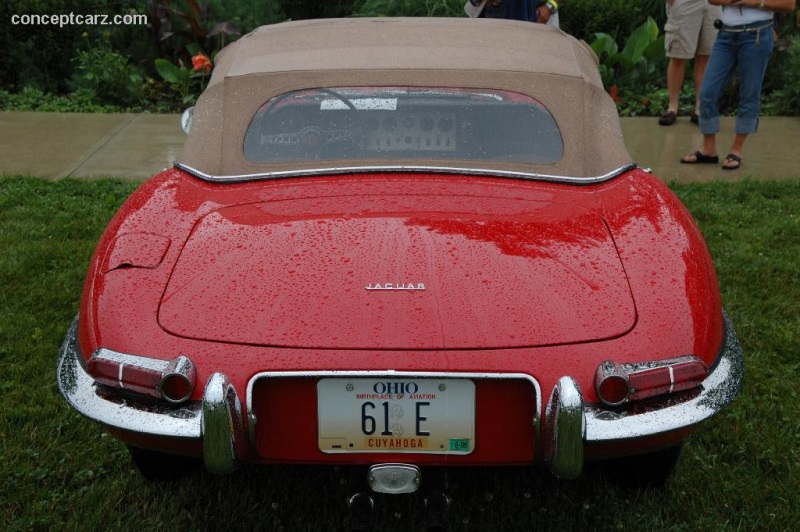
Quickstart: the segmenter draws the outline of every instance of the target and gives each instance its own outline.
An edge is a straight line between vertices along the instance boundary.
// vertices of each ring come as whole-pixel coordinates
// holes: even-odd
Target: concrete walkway
[[[0,175],[28,175],[57,179],[67,177],[88,178],[106,176],[142,180],[171,165],[180,155],[185,137],[179,126],[179,115],[48,113],[0,112]],[[722,171],[718,165],[686,165],[677,163],[680,157],[700,148],[702,137],[687,117],[681,117],[675,125],[667,127],[659,126],[655,117],[622,118],[623,135],[630,153],[639,166],[651,168],[656,176],[667,182],[705,181],[751,177],[761,179],[800,179],[795,153],[800,143],[800,117],[762,117],[759,132],[751,137],[746,144],[742,168],[738,171]],[[734,118],[724,117],[718,143],[721,158],[725,155],[733,137]]]
[[[0,175],[27,175],[50,178],[112,176],[139,180],[144,179],[171,165],[181,152],[185,138],[177,115],[134,114],[45,113],[1,112],[0,117]]]
[[[659,126],[657,117],[625,118],[621,120],[624,138],[629,152],[641,167],[650,167],[655,175],[666,182],[683,182],[740,179],[747,177],[759,179],[800,179],[800,171],[796,158],[797,150],[800,145],[800,117],[761,117],[758,132],[748,138],[744,148],[741,168],[736,171],[723,171],[719,165],[688,165],[679,163],[680,158],[699,149],[702,144],[702,137],[697,127],[687,117],[681,117],[673,126]],[[727,154],[734,137],[734,117],[722,117],[720,133],[717,138],[718,154],[721,162]]]

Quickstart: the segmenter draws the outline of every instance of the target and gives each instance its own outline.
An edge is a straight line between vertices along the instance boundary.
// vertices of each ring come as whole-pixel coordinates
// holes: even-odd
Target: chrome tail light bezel
[[[179,356],[171,360],[162,376],[159,386],[162,397],[169,402],[175,404],[180,404],[188,400],[193,393],[196,380],[196,369],[193,362],[187,357],[183,356]],[[170,379],[177,379],[183,382],[184,389],[184,393],[176,397],[172,397],[168,392],[169,386],[167,386]]]
[[[181,404],[189,400],[194,391],[197,375],[196,367],[188,357],[182,355],[166,360],[122,353],[101,347],[93,353],[86,365],[87,372],[99,383],[119,390],[146,397],[165,400],[172,404]],[[165,392],[165,385],[172,379],[182,380],[183,392],[178,397]]]
[[[607,406],[615,407],[642,400],[671,394],[693,389],[699,387],[708,374],[708,367],[705,362],[695,355],[685,355],[669,359],[632,363],[619,363],[608,359],[599,365],[595,374],[595,390],[600,401]],[[624,396],[608,397],[604,391],[611,380],[624,382],[627,390]]]

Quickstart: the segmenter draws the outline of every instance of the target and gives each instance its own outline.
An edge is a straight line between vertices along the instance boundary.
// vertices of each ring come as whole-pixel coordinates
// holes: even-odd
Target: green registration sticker
[[[450,439],[450,451],[461,452],[470,452],[470,439]]]

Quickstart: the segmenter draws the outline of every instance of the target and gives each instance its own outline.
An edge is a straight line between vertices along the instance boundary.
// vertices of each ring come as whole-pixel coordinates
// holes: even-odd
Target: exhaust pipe
[[[426,532],[447,532],[449,529],[449,522],[447,515],[450,502],[450,498],[444,493],[439,491],[435,491],[426,496],[424,500],[426,513],[423,523],[423,530]]]
[[[366,532],[373,529],[375,518],[373,492],[393,495],[415,493],[422,485],[422,473],[419,467],[408,464],[389,463],[372,465],[368,468],[358,466],[351,469],[347,492],[354,494],[347,499],[348,515],[344,522],[344,529],[348,532]],[[445,468],[432,468],[426,471],[426,483],[428,487],[423,493],[422,501],[425,507],[425,515],[423,521],[423,529],[427,532],[445,532],[449,530],[448,511],[451,499],[446,494],[447,481]]]
[[[367,532],[372,530],[374,521],[374,501],[368,493],[364,492],[360,492],[351,496],[347,501],[348,511],[348,515],[344,523],[344,528],[346,532]]]
[[[446,532],[449,528],[448,510],[452,499],[447,495],[448,487],[447,468],[434,467],[425,470],[426,478],[423,500],[425,508],[425,512],[423,520],[423,530],[427,532]]]

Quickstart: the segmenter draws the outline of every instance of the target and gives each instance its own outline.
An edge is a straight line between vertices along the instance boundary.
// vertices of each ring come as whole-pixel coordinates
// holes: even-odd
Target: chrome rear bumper
[[[672,396],[659,403],[649,404],[646,409],[612,409],[583,403],[581,389],[571,377],[563,377],[555,387],[548,403],[545,436],[546,460],[552,472],[558,477],[573,478],[580,474],[583,464],[583,445],[578,450],[574,442],[593,443],[623,442],[665,434],[694,426],[717,414],[731,403],[740,390],[744,373],[743,353],[731,321],[723,310],[724,330],[723,343],[715,365],[704,381],[699,394],[679,403]],[[583,408],[575,408],[579,403]]]
[[[152,436],[203,441],[203,455],[205,466],[209,471],[221,473],[234,469],[237,457],[244,455],[247,442],[241,415],[242,407],[235,390],[225,375],[218,373],[213,374],[206,384],[202,401],[195,401],[177,405],[162,402],[128,399],[99,386],[84,368],[77,338],[77,317],[69,329],[61,348],[57,370],[57,378],[59,389],[69,403],[80,413],[110,428]]]
[[[575,380],[566,376],[561,378],[550,396],[544,421],[543,441],[539,447],[545,451],[545,460],[553,473],[560,477],[571,478],[578,476],[583,468],[583,444],[621,442],[663,434],[693,426],[715,415],[728,405],[739,392],[744,372],[743,354],[733,327],[727,315],[723,315],[725,327],[723,345],[715,367],[704,381],[699,394],[683,402],[668,401],[644,412],[583,404],[583,395]],[[234,468],[237,460],[248,455],[248,442],[242,417],[242,404],[226,375],[214,373],[207,382],[202,400],[179,405],[127,399],[98,386],[82,365],[82,357],[78,346],[76,317],[61,347],[57,371],[58,386],[67,401],[80,413],[108,427],[139,434],[202,441],[206,468],[214,472],[225,472]]]
[[[202,435],[201,428],[201,404],[197,402],[189,402],[178,406],[163,402],[149,402],[130,400],[113,393],[106,393],[86,371],[83,364],[77,337],[77,317],[70,327],[62,345],[57,370],[57,378],[59,389],[69,403],[80,413],[106,426],[133,432],[183,439],[200,439]]]

